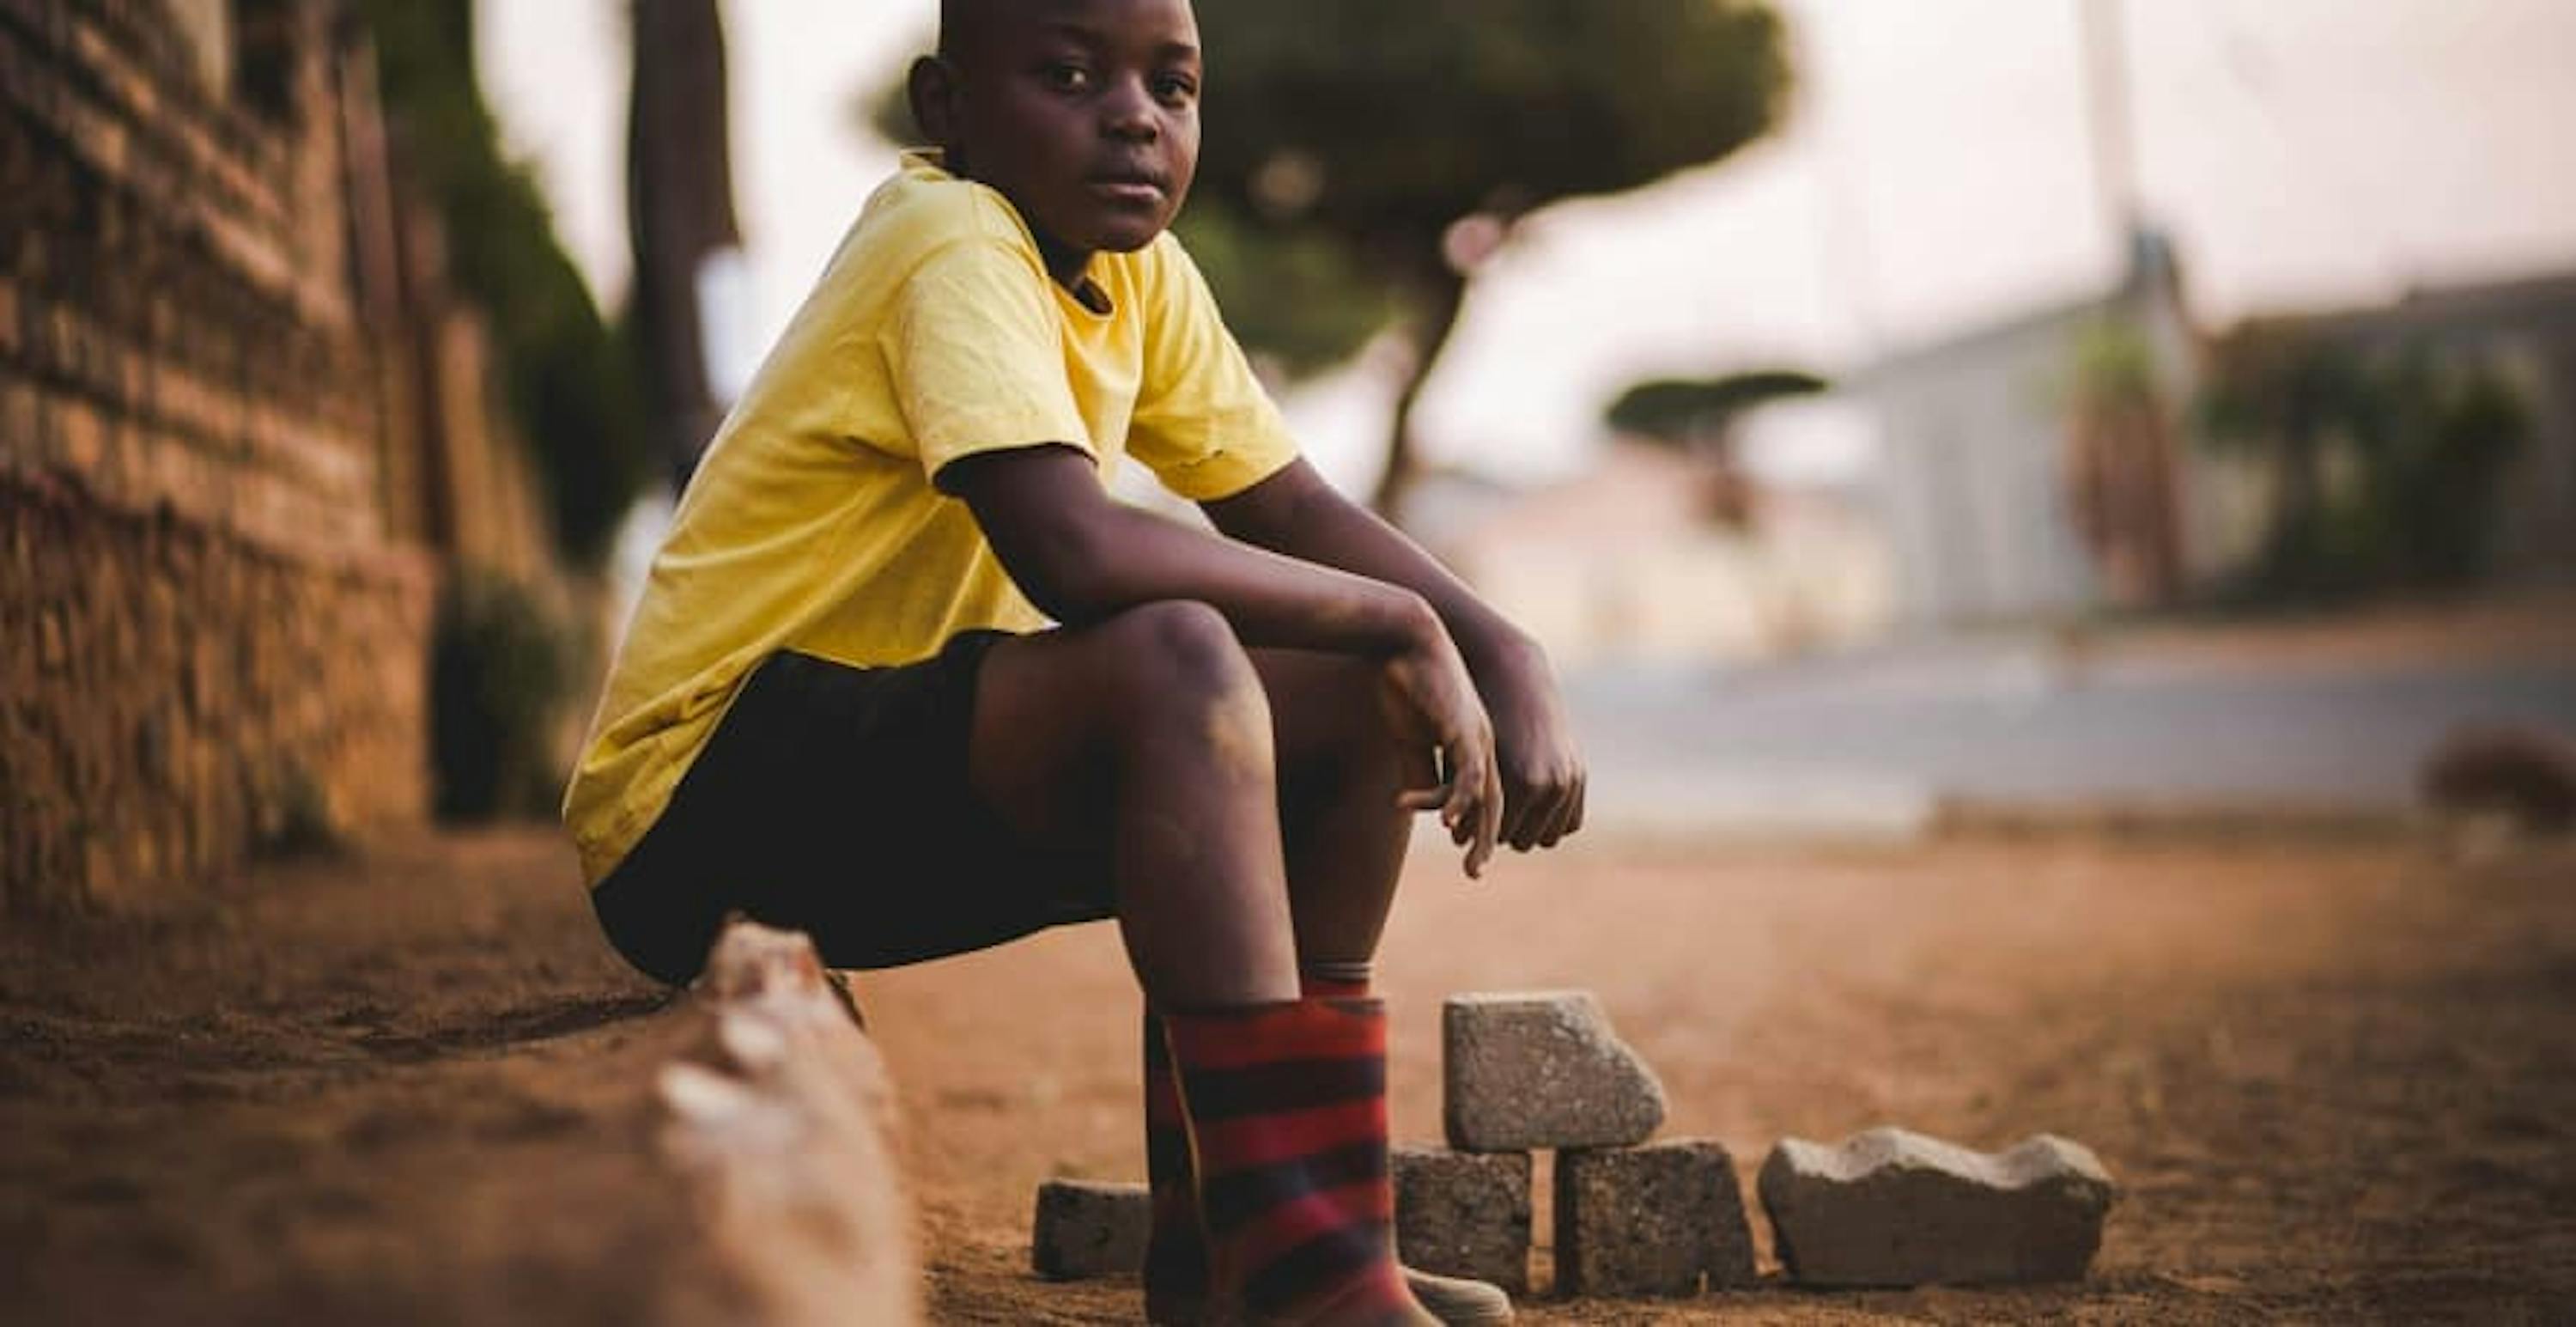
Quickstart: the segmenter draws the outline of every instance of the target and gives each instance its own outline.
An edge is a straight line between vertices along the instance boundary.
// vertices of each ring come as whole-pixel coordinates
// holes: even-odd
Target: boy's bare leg
[[[1176,1007],[1211,1007],[1295,997],[1295,965],[1365,964],[1374,956],[1408,843],[1411,815],[1395,804],[1404,770],[1378,696],[1378,669],[1365,660],[1314,652],[1241,649],[1220,617],[1194,604],[1145,607],[1090,628],[1002,642],[985,657],[969,766],[975,786],[1016,830],[1065,857],[1071,869],[1109,872],[1118,882],[1131,957],[1149,990]]]
[[[973,789],[1018,833],[1080,871],[1114,879],[1123,939],[1148,997],[1164,1009],[1216,1009],[1295,1000],[1299,994],[1295,937],[1281,838],[1271,709],[1262,678],[1222,617],[1202,604],[1175,602],[1143,606],[1094,625],[1000,642],[983,659],[968,764]]]
[[[1303,651],[1258,649],[1250,653],[1264,684],[1272,714],[1287,876],[1299,962],[1312,975],[1364,970],[1374,957],[1409,844],[1413,815],[1396,802],[1405,780],[1402,754],[1381,703],[1381,669],[1371,661],[1350,656]]]

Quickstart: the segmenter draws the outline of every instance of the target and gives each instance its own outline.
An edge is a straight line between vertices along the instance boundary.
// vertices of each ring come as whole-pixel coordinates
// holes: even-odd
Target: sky
[[[1420,412],[1428,455],[1510,479],[1541,479],[1578,469],[1599,441],[1601,406],[1637,378],[1787,363],[1833,372],[2115,281],[2123,254],[2097,168],[2080,6],[2109,0],[1785,0],[1800,84],[1788,121],[1772,137],[1724,162],[1628,195],[1563,205],[1535,216],[1480,278]],[[2561,133],[2576,122],[2576,4],[2560,0],[2130,0],[2117,10],[2141,207],[2176,238],[2194,311],[2216,325],[2253,312],[2387,300],[2414,286],[2576,268],[2576,158]],[[737,202],[747,246],[741,340],[764,347],[784,325],[857,208],[894,161],[851,108],[928,39],[937,0],[727,0]],[[478,8],[478,62],[510,150],[537,170],[574,258],[609,305],[624,293],[625,0],[485,0]],[[1286,405],[1319,468],[1348,488],[1368,482],[1390,392],[1382,360],[1289,393]],[[1223,114],[1222,52],[1212,52],[1209,114]]]

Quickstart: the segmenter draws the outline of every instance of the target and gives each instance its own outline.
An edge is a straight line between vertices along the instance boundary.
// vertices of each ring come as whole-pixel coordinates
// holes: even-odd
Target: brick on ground
[[[1443,1011],[1444,1121],[1450,1146],[1464,1152],[1507,1152],[1543,1148],[1617,1147],[1643,1142],[1661,1125],[1666,1111],[1664,1089],[1644,1060],[1617,1038],[1596,999],[1587,991],[1463,994],[1446,1000]]]
[[[1529,1153],[1460,1153],[1437,1147],[1399,1146],[1392,1153],[1399,1252],[1406,1265],[1431,1273],[1490,1282],[1516,1297],[1528,1293],[1532,1221],[1532,1161]]]
[[[1136,1274],[1141,1270],[1151,1226],[1151,1191],[1143,1184],[1053,1179],[1042,1183],[1037,1193],[1032,1246],[1032,1265],[1041,1276],[1062,1280]]]
[[[1560,1288],[1569,1294],[1615,1296],[1687,1296],[1702,1290],[1753,1285],[1756,1279],[1749,1226],[1731,1158],[1721,1144],[1706,1140],[1678,1140],[1631,1148],[1573,1150],[1558,1155],[1555,1171],[1556,1268]]]
[[[2099,1246],[2104,1218],[2116,1197],[2116,1185],[2094,1154],[2080,1144],[2043,1133],[2001,1153],[1982,1153],[1903,1130],[1880,1127],[1830,1147],[1792,1137],[1775,1147],[1758,1176],[1759,1196],[1774,1226],[1779,1254],[1793,1281],[1819,1287],[1896,1287],[1929,1284],[2024,1283],[2081,1279]]]

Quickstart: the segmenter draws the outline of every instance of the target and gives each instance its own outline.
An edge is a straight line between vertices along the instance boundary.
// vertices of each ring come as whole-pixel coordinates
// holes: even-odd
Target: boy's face
[[[1095,251],[1131,252],[1147,245],[1172,222],[1193,179],[1199,144],[1199,103],[1202,68],[1195,19],[1188,0],[969,0],[974,19],[963,33],[950,33],[949,63],[955,74],[942,110],[923,118],[957,170],[1002,192],[1016,205],[1046,248],[1050,266],[1078,267]]]

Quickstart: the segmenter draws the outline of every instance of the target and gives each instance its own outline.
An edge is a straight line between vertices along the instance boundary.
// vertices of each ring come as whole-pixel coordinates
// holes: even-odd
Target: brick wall
[[[429,800],[423,703],[430,602],[443,555],[424,511],[454,507],[445,442],[416,418],[422,378],[455,376],[439,350],[457,313],[405,308],[384,163],[363,44],[330,0],[0,0],[0,911],[144,907],[280,838],[318,830],[360,835],[421,820]],[[528,561],[529,488],[477,478],[519,509],[500,539],[513,563]],[[470,468],[492,469],[488,419],[475,420]]]

